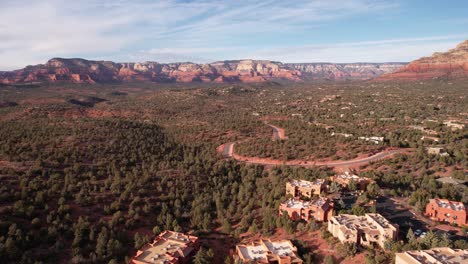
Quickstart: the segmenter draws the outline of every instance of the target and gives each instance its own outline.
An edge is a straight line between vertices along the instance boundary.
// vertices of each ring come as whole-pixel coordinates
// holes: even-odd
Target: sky
[[[188,61],[202,63],[233,59],[259,59],[292,62],[404,62],[431,55],[434,51],[445,51],[468,38],[468,1],[462,0],[269,0],[262,1],[232,0],[28,0],[0,0],[0,70],[10,70],[45,62],[52,57],[80,58],[121,62],[140,62],[144,61],[175,62]]]

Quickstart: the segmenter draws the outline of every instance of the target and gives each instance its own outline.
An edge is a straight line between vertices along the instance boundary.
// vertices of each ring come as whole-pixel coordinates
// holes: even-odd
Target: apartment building
[[[288,240],[273,241],[269,240],[265,240],[261,240],[255,241],[250,244],[241,244],[236,246],[236,261],[238,260],[243,263],[280,264],[291,264],[304,263],[297,255],[297,248]]]
[[[197,237],[171,231],[165,231],[155,238],[152,243],[148,243],[138,250],[135,256],[131,259],[130,263],[133,264],[181,264],[189,263],[193,256],[199,248],[199,242]]]
[[[298,199],[293,198],[289,199],[285,202],[280,204],[279,210],[280,214],[287,213],[290,219],[297,221],[298,220],[304,220],[308,222],[314,220],[322,222],[326,222],[333,216],[333,212],[334,204],[327,198],[322,197],[311,201],[305,201]]]
[[[344,214],[332,217],[328,223],[328,231],[342,242],[349,242],[367,246],[373,243],[377,244],[383,248],[386,240],[396,240],[398,233],[398,226],[390,223],[389,221],[379,214],[373,213],[374,214],[369,213],[364,216],[360,216]]]
[[[348,188],[349,185],[352,180],[356,185],[359,190],[366,190],[367,186],[373,181],[371,179],[364,177],[360,177],[356,175],[346,172],[343,174],[333,176],[329,177],[331,182],[335,182],[339,184],[344,188]]]
[[[400,253],[396,253],[395,264],[443,264],[447,263],[452,264],[463,264],[468,263],[468,250],[457,249],[453,249],[446,247],[442,247],[440,248],[435,248],[427,250],[422,250],[408,251]]]
[[[328,181],[324,179],[318,179],[313,181],[297,180],[291,180],[286,183],[286,194],[290,194],[294,197],[306,197],[311,198],[315,195],[319,195],[325,192],[326,192],[327,186]]]
[[[446,199],[430,199],[429,203],[426,205],[426,209],[425,214],[433,220],[442,222],[446,222],[452,224],[456,224],[460,226],[468,225],[467,220],[467,207],[463,203],[454,201],[450,201]]]

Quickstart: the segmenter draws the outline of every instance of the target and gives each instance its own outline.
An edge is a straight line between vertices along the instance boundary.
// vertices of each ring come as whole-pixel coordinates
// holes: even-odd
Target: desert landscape
[[[0,47],[0,189],[0,263],[120,263],[143,264],[269,263],[464,264],[468,258],[468,42],[463,34],[378,40],[353,40],[363,32],[343,27],[362,23],[369,10],[388,12],[393,16],[410,7],[357,0],[345,4],[320,1],[300,1],[288,4],[277,1],[257,3],[213,1],[98,2],[93,0],[63,6],[48,1],[30,4],[24,8],[8,1],[0,14],[18,24],[37,23],[51,30],[40,34],[29,30],[30,46],[13,44],[20,38],[0,23],[0,35],[5,41]],[[324,39],[330,38],[319,29],[333,23],[340,24],[337,36],[349,39],[349,44],[338,43],[327,45],[307,37],[317,30]],[[390,35],[403,19],[379,13],[372,19]],[[121,44],[122,39],[132,40],[151,24],[156,40]],[[464,5],[447,4],[455,15],[463,18]],[[11,15],[26,12],[31,16],[46,14],[32,22]],[[93,40],[93,45],[80,45],[83,31]],[[63,34],[61,23],[76,30],[77,35]],[[143,52],[149,42],[168,46]],[[224,38],[232,42],[243,41],[239,48],[229,47]],[[295,41],[294,45],[281,44],[289,37]],[[85,13],[79,23],[67,22]],[[73,52],[63,52],[60,40]],[[167,59],[157,63],[155,54]],[[273,38],[279,47],[268,46]],[[182,40],[189,45],[176,49]],[[59,11],[68,12],[66,17],[58,16]],[[449,25],[463,24],[464,19]],[[29,66],[16,67],[19,62]],[[164,31],[155,30],[172,26]]]

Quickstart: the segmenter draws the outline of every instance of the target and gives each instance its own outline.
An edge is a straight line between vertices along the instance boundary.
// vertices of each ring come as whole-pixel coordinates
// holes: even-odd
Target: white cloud
[[[232,39],[241,38],[247,39],[252,36],[284,30],[292,30],[301,27],[311,27],[308,24],[392,7],[385,1],[351,0],[347,1],[331,0],[301,0],[293,1],[271,0],[254,3],[246,0],[212,0],[190,1],[162,0],[158,1],[144,0],[83,0],[79,1],[57,0],[2,0],[0,11],[0,56],[0,69],[8,69],[22,67],[26,64],[42,63],[49,58],[57,56],[124,57],[124,52],[134,56],[141,49],[153,50],[157,48],[178,49],[207,49],[219,46],[226,46]]]
[[[357,55],[363,55],[362,60],[372,57],[359,49],[360,44],[328,45],[324,48],[312,46],[318,52],[316,57],[310,53],[310,46],[289,47],[285,44],[278,43],[278,47],[261,48],[266,43],[263,39],[273,39],[277,42],[284,42],[279,35],[290,32],[306,32],[337,20],[368,14],[379,14],[399,7],[394,0],[296,0],[292,1],[276,0],[257,1],[241,0],[157,0],[81,0],[77,1],[61,0],[0,0],[0,70],[21,68],[28,64],[44,63],[50,57],[82,57],[90,59],[106,59],[118,61],[127,61],[131,60],[186,61],[206,62],[212,60],[270,56],[274,59],[290,61],[298,59],[316,61],[321,58],[328,61],[336,59],[338,54],[350,59],[345,52],[350,51]],[[391,43],[366,43],[367,47],[389,48],[385,56],[394,55]],[[401,40],[394,44],[403,45],[409,40]]]
[[[285,62],[407,62],[425,56],[429,56],[435,52],[442,52],[454,47],[464,39],[465,35],[448,35],[446,36],[438,36],[415,38],[411,38],[391,39],[368,41],[319,45],[313,45],[293,46],[277,48],[271,48],[252,51],[249,57],[257,59],[264,59],[279,60]]]

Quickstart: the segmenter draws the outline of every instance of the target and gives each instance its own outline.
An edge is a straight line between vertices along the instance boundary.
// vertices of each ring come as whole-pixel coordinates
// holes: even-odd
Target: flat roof
[[[293,179],[289,181],[290,184],[294,186],[301,187],[311,187],[315,185],[322,185],[325,181],[325,179],[317,179],[313,181],[299,180]]]
[[[285,206],[288,208],[295,208],[297,209],[308,208],[312,206],[321,208],[330,201],[327,198],[321,197],[311,201],[304,201],[299,199],[291,198],[281,204],[280,206]]]
[[[272,255],[282,257],[289,256],[298,260],[300,259],[296,255],[296,249],[292,243],[288,240],[273,241],[269,240],[265,240],[261,239],[263,240],[256,241],[251,244],[244,244],[236,245],[245,260],[256,261],[268,261],[269,256],[271,257]]]
[[[395,227],[389,221],[379,214],[369,214],[369,213],[364,216],[351,215],[347,214],[341,214],[337,216],[333,216],[332,218],[341,225],[345,227],[350,230],[355,230],[359,229],[364,230],[368,232],[376,231],[379,226],[384,229],[394,229]]]
[[[468,262],[468,250],[453,249],[446,247],[440,248],[435,248],[427,250],[422,250],[408,251],[400,253],[395,253],[398,257],[404,260],[408,263],[429,264],[441,264],[439,263],[448,264],[463,264]]]
[[[175,258],[181,256],[183,257],[188,255],[195,249],[189,245],[195,238],[181,233],[170,231],[165,231],[165,232],[156,237],[152,243],[147,244],[140,249],[141,253],[137,255],[134,259],[146,263],[169,263]]]
[[[456,211],[463,211],[465,210],[465,206],[462,202],[450,201],[446,199],[439,199],[435,198],[437,199],[430,199],[430,203],[434,203],[440,208],[445,208],[450,209]]]

